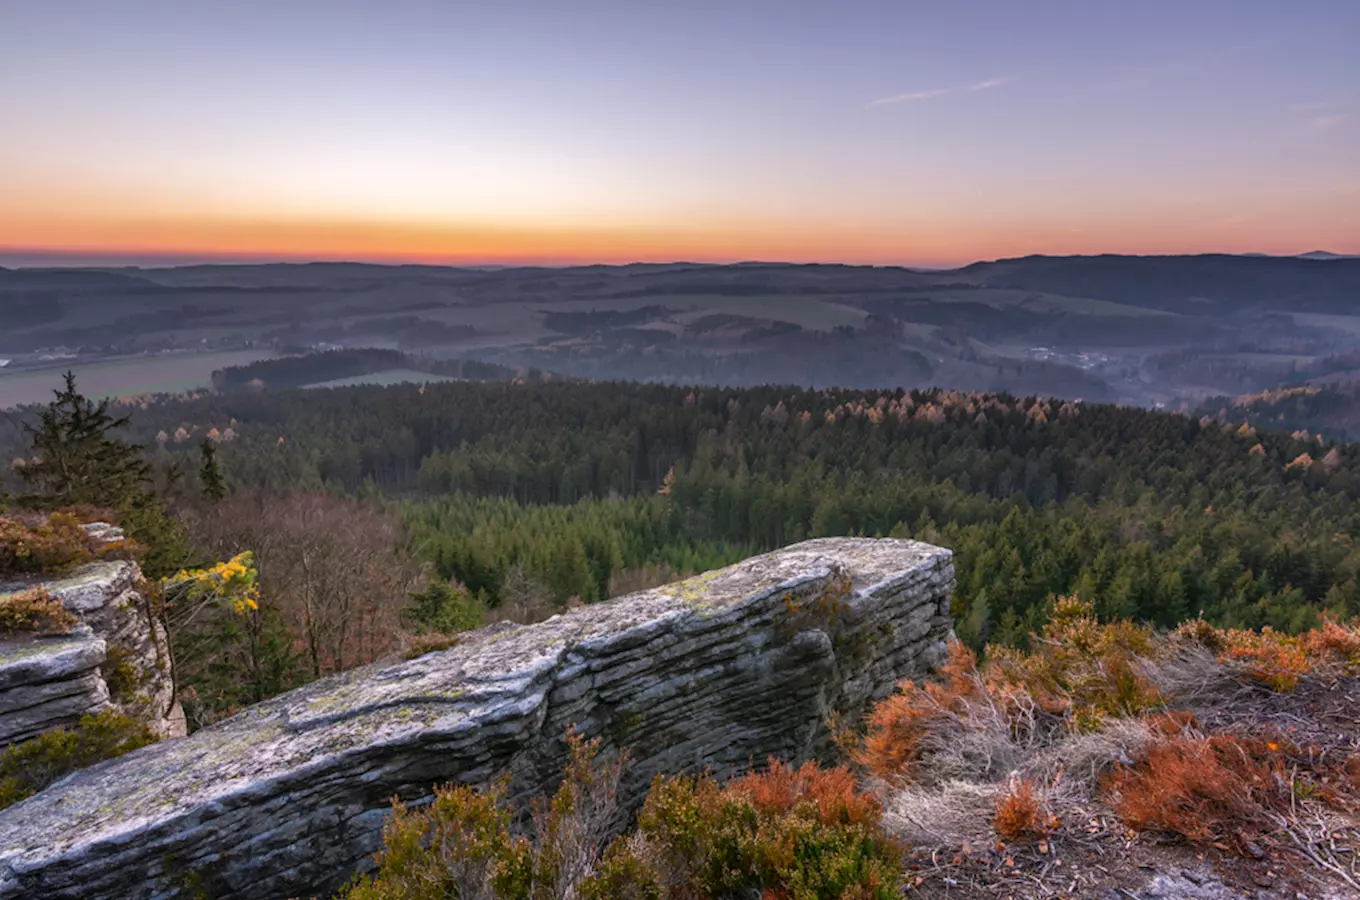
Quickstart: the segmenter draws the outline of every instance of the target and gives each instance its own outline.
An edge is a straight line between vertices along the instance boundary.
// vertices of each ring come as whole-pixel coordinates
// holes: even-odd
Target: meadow
[[[218,369],[247,363],[272,356],[268,351],[256,350],[197,353],[169,353],[111,360],[83,364],[76,361],[39,370],[25,370],[0,373],[0,408],[47,402],[60,385],[62,374],[68,370],[74,372],[83,393],[94,398],[134,396],[158,393],[181,393],[210,387],[212,371]]]

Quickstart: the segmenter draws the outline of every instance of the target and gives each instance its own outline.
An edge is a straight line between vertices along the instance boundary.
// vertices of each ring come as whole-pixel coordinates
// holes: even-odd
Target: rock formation
[[[115,706],[148,723],[161,736],[182,736],[185,732],[183,712],[175,701],[165,629],[148,609],[148,599],[140,593],[141,571],[134,561],[93,562],[60,579],[47,580],[32,578],[0,583],[0,595],[42,586],[80,622],[68,635],[22,636],[0,641],[0,747],[76,721],[83,715]],[[121,539],[121,531],[106,524],[85,526],[97,542]]]
[[[304,896],[331,891],[372,860],[393,795],[417,799],[444,781],[475,783],[506,773],[517,801],[553,789],[565,758],[563,735],[569,726],[629,752],[634,762],[621,790],[626,805],[637,805],[657,772],[739,772],[771,755],[794,760],[823,756],[830,748],[829,718],[857,716],[901,678],[917,675],[941,658],[950,626],[948,603],[954,575],[948,550],[903,540],[826,539],[807,542],[688,580],[571,612],[532,626],[497,625],[474,632],[456,647],[402,663],[351,671],[281,696],[186,738],[162,742],[76,774],[0,814],[0,897],[101,898],[190,896],[199,890],[216,899]]]

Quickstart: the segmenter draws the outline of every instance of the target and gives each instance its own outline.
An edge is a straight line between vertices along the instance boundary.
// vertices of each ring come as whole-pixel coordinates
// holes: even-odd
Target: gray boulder
[[[184,714],[175,699],[167,638],[161,621],[150,611],[148,598],[139,590],[142,577],[136,562],[122,560],[89,564],[64,577],[53,579],[29,578],[0,583],[0,596],[41,586],[80,621],[70,634],[17,636],[0,642],[0,747],[76,721],[85,714],[98,712],[112,705],[149,724],[158,735],[171,737],[185,734]],[[118,530],[106,525],[94,535],[109,540],[122,536]],[[116,671],[121,694],[114,697],[108,686]]]
[[[554,789],[565,760],[564,732],[570,727],[629,753],[634,761],[620,792],[627,808],[640,803],[654,774],[710,770],[719,775],[740,773],[772,756],[794,760],[823,757],[831,747],[828,720],[857,717],[901,678],[919,675],[941,659],[950,629],[951,554],[937,547],[904,540],[826,539],[807,542],[681,582],[570,612],[533,626],[498,625],[474,632],[456,647],[402,663],[355,670],[280,696],[187,738],[165,741],[74,775],[0,814],[0,898],[160,898],[204,892],[215,898],[278,898],[330,892],[371,863],[394,795],[418,800],[442,782],[478,783],[506,773],[517,801]]]

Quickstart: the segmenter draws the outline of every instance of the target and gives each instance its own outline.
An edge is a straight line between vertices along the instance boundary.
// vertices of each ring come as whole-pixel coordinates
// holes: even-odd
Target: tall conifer
[[[31,440],[34,459],[20,470],[23,480],[32,490],[22,498],[27,505],[55,507],[81,505],[113,508],[123,505],[143,491],[150,479],[150,468],[138,446],[111,436],[112,432],[128,424],[128,417],[116,418],[108,413],[108,400],[94,402],[79,394],[73,372],[64,375],[64,387],[55,392],[56,397],[39,415],[39,424],[24,426]]]

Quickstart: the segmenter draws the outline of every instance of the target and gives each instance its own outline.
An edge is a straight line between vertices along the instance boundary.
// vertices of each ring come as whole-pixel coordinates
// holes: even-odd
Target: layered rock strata
[[[552,790],[565,760],[564,732],[570,727],[629,753],[634,762],[621,789],[625,805],[637,805],[655,773],[740,772],[773,756],[795,760],[820,757],[830,748],[829,720],[856,717],[900,679],[917,675],[941,659],[950,627],[951,555],[938,547],[904,540],[825,539],[811,541],[667,586],[577,610],[531,626],[499,625],[473,632],[458,646],[407,662],[352,671],[280,696],[184,739],[163,742],[86,770],[0,813],[0,897],[101,898],[190,896],[197,890],[219,899],[324,895],[371,862],[393,795],[418,800],[441,782],[477,783],[507,774],[517,801]]]
[[[136,562],[121,560],[88,564],[65,577],[49,580],[30,578],[0,583],[0,595],[40,587],[56,598],[79,623],[67,634],[21,635],[0,642],[0,747],[78,721],[81,716],[115,706],[147,723],[161,736],[184,735],[184,715],[175,701],[168,642],[164,627],[148,607],[149,600],[140,592],[141,574]],[[121,531],[104,524],[85,526],[96,542],[121,540]]]

